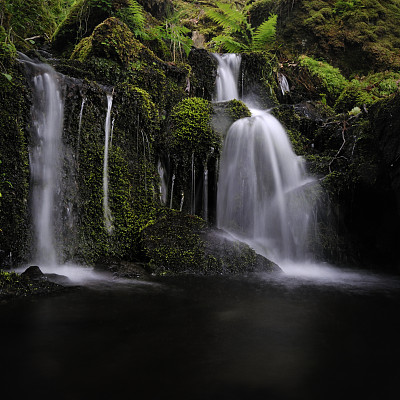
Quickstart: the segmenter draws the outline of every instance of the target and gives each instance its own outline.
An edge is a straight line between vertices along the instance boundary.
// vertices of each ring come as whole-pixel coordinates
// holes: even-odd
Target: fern
[[[213,37],[212,42],[217,48],[221,48],[229,52],[235,53],[249,51],[258,51],[265,50],[266,46],[274,41],[275,37],[275,30],[277,19],[277,15],[272,15],[262,24],[258,28],[255,32],[248,20],[247,8],[246,7],[241,11],[226,3],[217,3],[217,8],[210,8],[206,11],[206,15],[222,28],[222,32],[219,36]]]
[[[128,6],[120,9],[114,15],[129,26],[129,27],[136,37],[140,37],[143,39],[148,39],[149,37],[145,30],[145,17],[143,9],[141,5],[137,1],[133,0],[129,0]]]
[[[206,15],[210,18],[216,23],[223,28],[224,31],[231,32],[239,32],[243,30],[243,26],[247,24],[247,21],[244,15],[239,11],[232,7],[226,3],[217,3],[217,9],[210,9],[206,10]]]
[[[244,45],[244,44],[234,40],[231,36],[223,35],[219,35],[215,37],[214,36],[213,41],[215,44],[219,49],[223,49],[229,53],[241,53],[249,50],[248,46]]]
[[[257,29],[253,36],[253,50],[265,50],[266,45],[272,43],[275,39],[276,28],[277,16],[276,14],[269,16],[268,20],[264,21]]]

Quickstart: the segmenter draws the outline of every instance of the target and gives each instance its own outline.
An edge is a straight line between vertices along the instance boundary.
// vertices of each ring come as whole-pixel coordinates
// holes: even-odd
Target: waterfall
[[[113,94],[107,94],[107,111],[105,125],[105,142],[104,151],[103,174],[103,207],[104,221],[104,225],[108,233],[111,234],[113,229],[112,222],[112,216],[111,211],[109,205],[109,191],[108,158],[110,138],[111,126],[111,113],[113,98]]]
[[[39,64],[20,53],[20,61],[25,64],[32,75],[32,106],[31,110],[32,124],[32,139],[29,157],[31,177],[31,190],[34,256],[34,261],[42,265],[58,265],[58,250],[63,245],[57,241],[56,234],[57,217],[59,217],[62,200],[60,196],[61,191],[60,187],[63,150],[62,141],[63,119],[64,102],[59,81],[61,76],[56,73],[52,67],[46,64]]]
[[[305,256],[309,223],[312,213],[311,203],[307,201],[305,187],[313,180],[306,174],[303,159],[295,155],[285,130],[278,120],[268,112],[252,108],[248,105],[253,116],[237,120],[230,128],[225,139],[220,165],[217,200],[217,223],[218,227],[250,242],[256,251],[274,260],[301,258]],[[218,58],[219,64],[217,91],[216,98],[228,100],[227,91],[222,82],[231,85],[240,67],[240,56],[228,54]],[[235,82],[236,92],[230,88],[233,97],[237,92],[237,82]],[[220,89],[224,94],[220,95]]]

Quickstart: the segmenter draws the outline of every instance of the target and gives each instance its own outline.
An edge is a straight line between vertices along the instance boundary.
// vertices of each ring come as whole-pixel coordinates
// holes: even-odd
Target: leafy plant
[[[225,50],[231,53],[236,53],[252,51],[261,51],[266,49],[268,45],[272,44],[275,39],[277,15],[273,14],[255,30],[250,23],[249,18],[248,7],[244,7],[241,11],[234,7],[236,6],[223,3],[217,3],[217,8],[210,8],[206,11],[206,15],[222,28],[222,33],[211,40],[217,47]]]
[[[170,48],[173,58],[173,62],[179,61],[183,61],[185,53],[187,58],[193,44],[192,39],[187,35],[192,31],[180,23],[180,13],[174,13],[171,17],[166,19],[164,23],[153,28],[152,27],[151,34],[154,36],[166,41],[170,44]]]
[[[128,7],[120,8],[116,13],[115,11],[114,16],[118,18],[122,21],[127,24],[136,37],[139,37],[143,39],[149,39],[149,35],[146,33],[145,26],[145,17],[143,9],[141,5],[137,1],[133,0],[128,0]]]

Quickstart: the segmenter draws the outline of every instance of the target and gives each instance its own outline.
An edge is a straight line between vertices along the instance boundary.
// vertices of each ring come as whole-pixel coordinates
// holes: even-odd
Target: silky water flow
[[[231,126],[224,140],[218,183],[217,210],[217,226],[239,239],[249,243],[257,252],[278,263],[289,260],[304,260],[309,256],[307,243],[314,227],[313,220],[313,209],[316,198],[315,192],[312,187],[316,181],[306,173],[304,160],[294,153],[286,131],[278,120],[268,111],[258,109],[256,105],[248,103],[243,99],[253,115],[235,121]],[[241,59],[238,54],[216,55],[218,61],[216,101],[239,99],[238,81]]]

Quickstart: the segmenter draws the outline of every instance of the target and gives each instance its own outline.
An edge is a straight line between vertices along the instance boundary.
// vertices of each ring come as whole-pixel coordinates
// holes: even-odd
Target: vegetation
[[[250,23],[248,11],[246,7],[239,11],[234,4],[230,5],[223,3],[217,3],[217,8],[210,8],[206,11],[206,15],[219,25],[222,30],[222,33],[212,38],[212,42],[218,50],[224,49],[228,52],[235,53],[240,53],[252,51],[258,51],[267,50],[267,46],[273,44],[275,37],[275,28],[277,20],[277,15],[272,15],[255,30]]]

